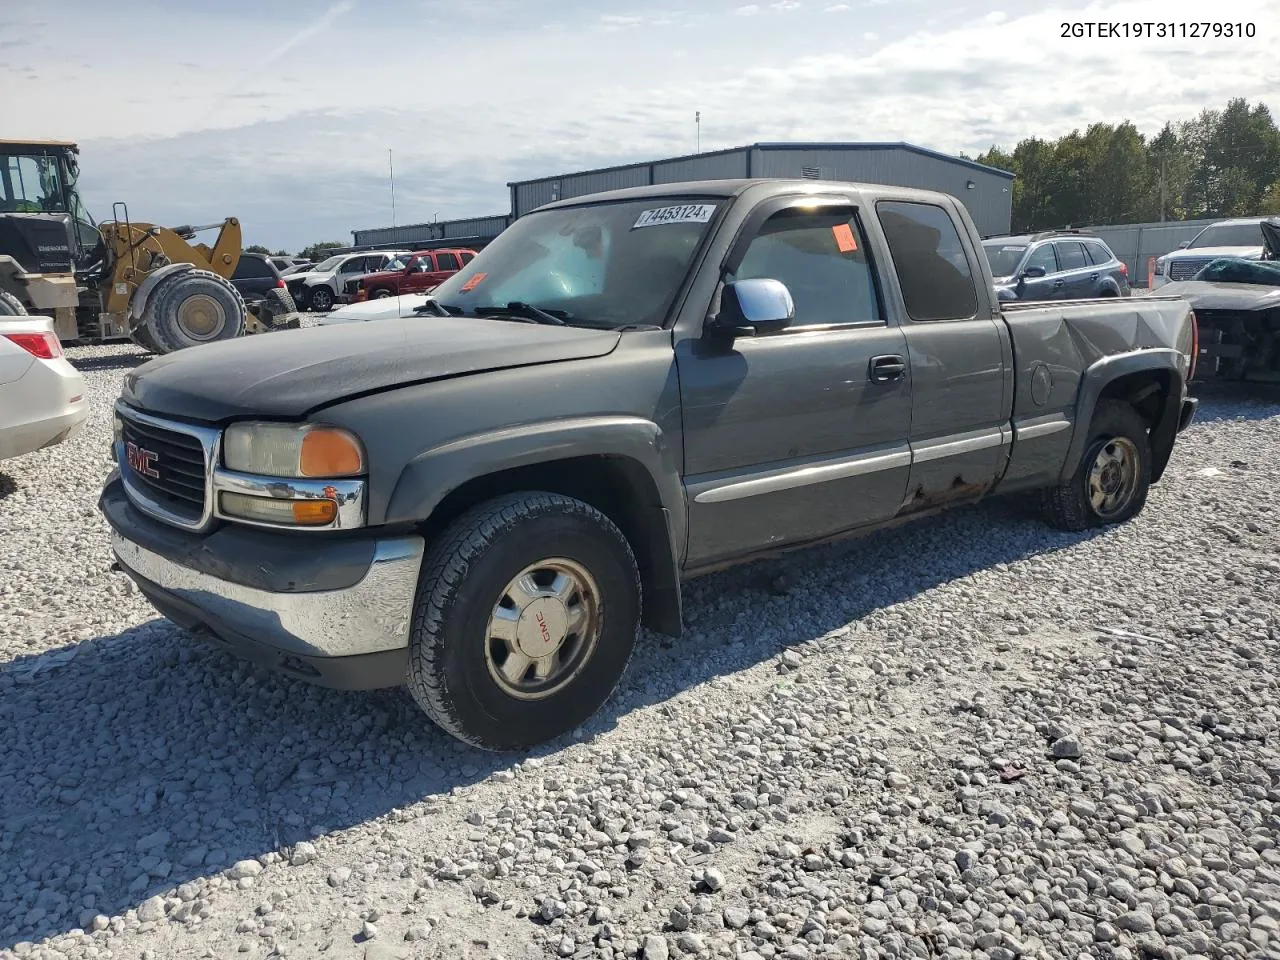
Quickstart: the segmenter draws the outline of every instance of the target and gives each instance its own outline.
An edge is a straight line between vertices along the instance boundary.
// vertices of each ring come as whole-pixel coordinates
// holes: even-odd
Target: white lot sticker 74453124
[[[686,204],[653,209],[643,211],[633,225],[633,229],[655,225],[675,223],[704,223],[709,221],[716,208],[714,204]]]

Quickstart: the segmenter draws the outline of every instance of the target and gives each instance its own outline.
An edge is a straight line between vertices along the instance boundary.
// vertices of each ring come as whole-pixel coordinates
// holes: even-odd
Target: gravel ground
[[[156,615],[109,563],[106,530],[93,505],[108,463],[109,404],[137,356],[127,347],[71,350],[88,377],[95,415],[82,437],[0,468],[0,957],[675,958],[963,957],[1280,958],[1280,765],[1276,657],[1280,631],[1280,405],[1216,391],[1181,441],[1170,471],[1137,521],[1093,536],[1056,533],[998,501],[775,565],[733,570],[689,585],[690,636],[676,644],[645,636],[618,696],[580,734],[520,762],[471,751],[430,727],[403,693],[342,694],[267,675],[195,643]]]

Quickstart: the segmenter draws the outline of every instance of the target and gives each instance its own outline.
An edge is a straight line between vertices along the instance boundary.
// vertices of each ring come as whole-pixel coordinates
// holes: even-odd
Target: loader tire
[[[28,315],[25,307],[19,299],[6,291],[0,289],[0,316],[21,316]]]
[[[140,322],[130,333],[130,338],[132,342],[141,347],[148,352],[154,354],[159,354],[163,352],[157,343],[149,328],[148,324],[144,322]]]
[[[209,271],[189,270],[164,279],[152,295],[145,310],[143,320],[161,352],[168,353],[198,345],[234,339],[245,334],[247,323],[247,307],[238,290],[226,279]]]

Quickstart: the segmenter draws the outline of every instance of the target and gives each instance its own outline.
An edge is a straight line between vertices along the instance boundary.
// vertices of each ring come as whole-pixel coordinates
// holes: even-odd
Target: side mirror
[[[1191,242],[1190,240],[1184,240],[1178,244],[1177,249],[1185,249],[1189,247]]]
[[[727,282],[722,289],[719,312],[712,319],[712,328],[730,336],[754,336],[776,332],[789,326],[795,318],[794,302],[786,285],[775,279],[762,278]]]
[[[1023,270],[1020,276],[1026,279],[1034,279],[1046,276],[1046,269],[1041,266],[1030,266]]]

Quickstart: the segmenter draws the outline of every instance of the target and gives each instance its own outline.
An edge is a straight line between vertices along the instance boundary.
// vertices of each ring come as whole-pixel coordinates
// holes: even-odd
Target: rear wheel
[[[445,731],[471,745],[494,751],[523,750],[566,733],[592,716],[609,697],[624,672],[634,646],[640,611],[640,585],[636,562],[626,538],[608,518],[589,505],[561,495],[531,492],[499,497],[461,516],[440,536],[424,562],[418,590],[411,641],[409,687],[420,707]]]
[[[209,271],[189,270],[164,279],[150,298],[144,313],[144,323],[162,354],[206,343],[235,339],[245,333],[247,309],[241,296],[231,282]]]
[[[326,286],[317,286],[310,288],[308,297],[311,309],[315,311],[324,312],[332,308],[334,301],[334,293]]]
[[[1127,521],[1141,511],[1148,496],[1151,471],[1150,440],[1146,423],[1132,406],[1121,401],[1106,400],[1099,402],[1089,429],[1089,439],[1077,470],[1067,482],[1043,492],[1042,513],[1050,524],[1061,529],[1076,531]]]
[[[15,296],[5,291],[0,290],[0,316],[22,316],[27,315],[27,311],[21,301]]]

